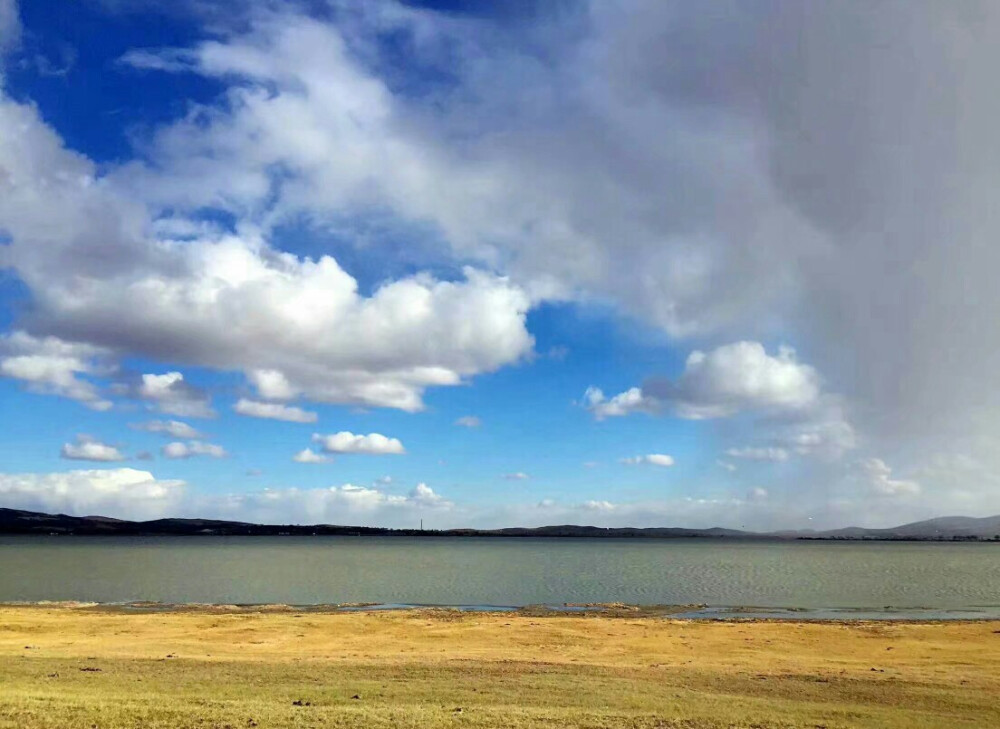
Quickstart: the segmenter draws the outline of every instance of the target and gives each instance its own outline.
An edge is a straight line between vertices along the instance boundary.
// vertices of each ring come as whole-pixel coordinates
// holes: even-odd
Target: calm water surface
[[[0,537],[0,601],[74,600],[104,602],[155,601],[171,603],[278,603],[305,604],[360,602],[448,605],[516,605],[590,602],[817,608],[926,608],[949,611],[1000,605],[1000,544],[801,542],[769,542],[726,540],[672,540],[319,537],[190,537],[140,538],[94,537]]]

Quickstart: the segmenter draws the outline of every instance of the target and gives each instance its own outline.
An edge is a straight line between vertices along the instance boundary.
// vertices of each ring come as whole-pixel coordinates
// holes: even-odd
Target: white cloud
[[[446,508],[450,508],[452,504],[434,491],[425,483],[418,483],[410,492],[407,497],[409,501],[420,506],[424,506]]]
[[[454,504],[441,496],[424,483],[420,483],[406,495],[392,494],[379,489],[348,484],[319,489],[272,489],[244,494],[234,494],[211,503],[213,512],[220,517],[272,523],[329,524],[370,526],[387,526],[418,528],[421,517],[437,515],[443,519],[455,509]]]
[[[356,434],[346,431],[342,431],[331,435],[314,434],[312,440],[320,445],[326,453],[352,453],[377,455],[390,454],[402,454],[406,452],[400,440],[377,433],[373,433],[366,435]]]
[[[216,413],[212,410],[210,400],[206,394],[185,382],[184,375],[176,370],[163,374],[143,374],[136,390],[137,397],[150,402],[161,412],[184,417],[206,418],[215,417]]]
[[[25,382],[31,391],[65,397],[79,402],[94,410],[103,411],[112,408],[112,403],[100,395],[97,386],[79,376],[106,374],[109,369],[97,361],[108,353],[100,348],[87,345],[67,342],[54,337],[34,337],[23,332],[14,332],[0,338],[0,375]]]
[[[524,327],[530,296],[506,277],[469,267],[459,276],[443,282],[423,273],[387,281],[367,296],[331,256],[308,260],[273,248],[264,229],[244,220],[236,233],[204,233],[204,237],[177,239],[154,236],[155,203],[135,199],[138,193],[152,193],[155,186],[99,178],[94,163],[66,149],[33,108],[0,97],[0,130],[17,131],[0,135],[0,166],[7,170],[0,202],[0,221],[11,242],[0,249],[0,265],[13,268],[32,293],[33,320],[41,331],[71,335],[114,352],[221,370],[242,370],[259,385],[262,399],[301,397],[314,401],[420,410],[426,387],[461,385],[466,379],[518,361],[532,352],[533,339]],[[142,383],[138,390],[165,412],[192,417],[210,414],[207,399],[179,398],[180,373],[170,372]],[[238,178],[231,178],[231,192],[237,194]]]
[[[652,379],[640,388],[634,387],[608,399],[599,388],[590,387],[585,394],[585,404],[597,418],[628,415],[634,412],[655,412],[669,407],[680,417],[690,419],[725,418],[744,411],[769,412],[790,412],[803,411],[815,405],[822,394],[818,374],[813,367],[798,362],[794,350],[788,347],[780,347],[776,356],[769,355],[759,342],[741,341],[719,347],[707,353],[696,349],[688,356],[684,371],[676,381]]]
[[[654,413],[658,408],[658,404],[645,396],[640,388],[634,387],[608,399],[600,388],[594,387],[588,387],[584,394],[584,406],[593,413],[596,419],[601,420],[607,417],[617,417],[624,416],[637,412]]]
[[[725,453],[728,457],[747,460],[758,461],[783,462],[788,460],[789,456],[788,451],[782,448],[774,447],[743,447],[741,448],[733,448],[727,449]]]
[[[883,460],[873,457],[861,461],[859,465],[867,480],[869,486],[873,492],[881,496],[900,497],[918,495],[921,490],[920,484],[915,481],[909,480],[891,479],[892,470]]]
[[[767,244],[778,233],[793,235],[805,227],[774,193],[758,158],[767,150],[751,119],[728,117],[726,108],[703,106],[712,123],[661,97],[668,88],[645,88],[648,72],[642,68],[619,78],[625,60],[621,48],[658,48],[656,42],[619,39],[627,24],[597,4],[579,15],[595,24],[593,32],[541,34],[549,41],[582,36],[581,47],[547,48],[545,64],[493,28],[396,6],[361,13],[340,28],[294,13],[257,13],[246,32],[223,34],[194,48],[130,54],[125,60],[140,68],[192,72],[233,83],[223,101],[162,131],[155,140],[156,167],[172,171],[172,180],[144,169],[127,169],[126,179],[171,207],[192,208],[209,198],[238,210],[265,204],[277,191],[276,212],[285,216],[302,209],[336,219],[371,207],[386,208],[403,221],[431,221],[461,258],[505,259],[533,291],[567,297],[579,291],[620,298],[631,312],[644,314],[678,335],[716,328],[754,307],[765,289],[782,298],[786,266]],[[382,31],[407,36],[422,62],[432,66],[446,58],[459,95],[476,102],[423,104],[420,99],[397,93],[368,69],[391,68],[392,58],[377,58]],[[738,231],[751,240],[730,252],[726,235],[735,231],[717,221],[721,211],[754,218],[755,226]],[[754,286],[737,275],[751,267],[774,286]],[[269,170],[279,165],[287,177],[279,188],[269,183]],[[638,111],[629,101],[629,88],[651,100]],[[643,150],[641,159],[627,153],[623,142]],[[661,58],[650,61],[659,68],[669,62]],[[720,282],[730,295],[719,297]]]
[[[644,464],[662,467],[669,467],[675,465],[675,461],[672,456],[664,454],[650,454],[646,455],[640,455],[632,457],[620,458],[620,462],[626,465],[637,465]]]
[[[51,473],[0,474],[0,499],[6,507],[53,513],[65,513],[78,516],[95,515],[109,515],[121,518],[149,519],[175,515],[184,495],[184,482],[174,480],[157,480],[150,472],[126,468],[104,470],[81,470]]]
[[[76,443],[65,443],[61,449],[60,454],[63,459],[106,462],[121,461],[127,459],[118,448],[101,442],[83,434],[77,436]]]
[[[150,472],[126,468],[100,470],[82,470],[52,473],[0,474],[0,500],[6,507],[53,513],[66,513],[79,516],[98,515],[137,519],[173,517],[186,513],[196,516],[245,519],[273,523],[291,522],[302,523],[324,522],[381,525],[387,523],[415,527],[420,514],[447,513],[454,505],[421,483],[406,495],[392,495],[382,491],[349,485],[329,489],[301,490],[294,489],[219,496],[200,496],[186,492],[183,481],[156,479]]]
[[[710,352],[694,351],[688,356],[683,373],[677,381],[653,380],[643,387],[643,394],[671,404],[680,417],[694,419],[729,417],[743,411],[772,412],[800,412],[816,404],[821,392],[819,377],[815,369],[798,361],[794,350],[784,346],[779,348],[777,355],[769,355],[759,342],[742,341],[718,347]]]
[[[3,78],[2,58],[3,54],[17,47],[20,41],[21,33],[21,25],[16,0],[0,0],[0,83]]]
[[[317,453],[308,448],[306,448],[298,452],[294,455],[292,460],[299,463],[312,464],[318,464],[332,462],[333,460],[331,457]]]
[[[455,424],[467,428],[479,428],[482,424],[482,420],[477,416],[468,415],[458,418],[455,422]]]
[[[282,372],[274,370],[255,369],[247,372],[247,379],[253,384],[260,396],[270,400],[289,400],[297,397],[298,391],[288,380]]]
[[[619,507],[610,501],[604,500],[587,500],[580,505],[584,511],[605,512],[610,512],[615,510]]]
[[[208,456],[214,458],[222,458],[227,456],[227,453],[222,446],[195,440],[187,442],[172,442],[163,446],[161,450],[162,455],[171,459],[184,459],[196,456]]]
[[[732,473],[738,470],[736,465],[720,459],[716,461],[717,465],[727,471]]]
[[[263,402],[240,398],[232,409],[239,414],[252,417],[272,419],[290,422],[305,423],[315,423],[318,418],[316,413],[297,407],[276,403]]]
[[[641,388],[635,387],[608,399],[600,389],[592,387],[585,393],[585,404],[597,420],[612,416],[625,416],[637,412],[655,413],[670,412],[681,418],[698,420],[731,418],[746,413],[758,420],[760,430],[765,430],[782,445],[760,449],[735,448],[728,454],[738,458],[785,460],[790,449],[799,454],[835,458],[857,445],[856,433],[846,416],[843,397],[823,391],[818,372],[811,366],[799,362],[793,349],[782,346],[771,356],[759,342],[742,341],[718,347],[708,352],[694,350],[687,358],[684,370],[678,379],[650,378]]]
[[[177,439],[185,439],[192,440],[204,437],[197,429],[186,423],[175,420],[152,420],[144,423],[137,423],[130,425],[133,429],[160,434]]]
[[[506,480],[526,480],[530,479],[529,474],[522,472],[513,472],[504,474],[503,477]]]
[[[928,516],[927,506],[914,499],[870,499],[870,485],[863,515],[858,519],[858,503],[839,497],[821,506],[808,492],[797,493],[795,500],[783,499],[769,489],[751,488],[745,494],[719,493],[658,500],[616,501],[600,496],[577,503],[562,503],[549,497],[536,503],[499,505],[486,508],[453,503],[422,483],[405,495],[351,484],[321,489],[272,489],[248,493],[204,494],[185,492],[183,482],[157,480],[148,472],[128,469],[41,474],[0,474],[0,502],[12,508],[83,515],[96,514],[125,518],[156,518],[170,516],[192,516],[272,523],[333,523],[416,528],[421,517],[428,517],[427,527],[444,528],[471,526],[490,528],[515,525],[592,524],[596,526],[679,527],[704,528],[713,526],[765,530],[809,527],[833,528],[860,521],[865,526],[892,526]],[[980,501],[963,493],[952,511],[965,514]],[[874,471],[892,481],[881,466]]]

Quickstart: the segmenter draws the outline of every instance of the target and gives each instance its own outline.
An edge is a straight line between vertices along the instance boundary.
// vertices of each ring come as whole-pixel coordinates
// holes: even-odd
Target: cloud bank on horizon
[[[1000,60],[1000,8],[989,2],[694,3],[654,0],[529,3],[502,15],[462,2],[446,12],[403,2],[177,3],[166,9],[144,1],[84,4],[85,23],[54,25],[33,5],[0,0],[0,405],[7,466],[0,476],[0,506],[104,510],[113,515],[185,515],[403,525],[432,512],[438,526],[501,526],[570,520],[609,525],[774,527],[878,525],[954,512],[1000,513],[1000,382],[997,194],[1000,156],[991,70]],[[56,75],[47,59],[69,45],[77,60]],[[59,458],[110,463],[104,470],[66,471]],[[155,460],[141,471],[120,466],[129,459]]]

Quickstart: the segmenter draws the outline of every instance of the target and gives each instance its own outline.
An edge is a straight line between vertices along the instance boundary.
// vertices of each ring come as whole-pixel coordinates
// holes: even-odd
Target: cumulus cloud
[[[298,391],[282,372],[276,370],[262,369],[254,369],[247,372],[247,378],[253,384],[260,396],[270,400],[290,400],[297,396]]]
[[[117,447],[103,443],[89,436],[81,434],[76,437],[76,443],[65,443],[62,447],[60,452],[61,458],[72,460],[80,460],[106,462],[119,461],[127,459]]]
[[[482,424],[482,420],[477,416],[468,415],[458,418],[455,422],[456,425],[468,428],[479,428]]]
[[[600,388],[591,386],[585,391],[583,401],[586,408],[599,420],[609,417],[617,417],[629,415],[638,412],[654,413],[659,409],[659,404],[654,400],[643,395],[643,390],[635,386],[608,399]]]
[[[323,454],[317,453],[310,449],[306,448],[298,452],[294,455],[292,460],[299,463],[312,464],[318,464],[332,462],[332,458]]]
[[[183,439],[194,440],[204,437],[199,431],[190,425],[181,421],[173,420],[152,420],[141,423],[136,423],[129,425],[134,429],[159,434],[176,439]]]
[[[774,248],[765,245],[770,235],[803,227],[775,196],[758,164],[761,145],[749,120],[727,118],[723,109],[713,110],[711,125],[649,85],[648,74],[624,67],[621,50],[677,45],[622,37],[632,28],[602,2],[578,10],[594,33],[541,33],[546,39],[587,38],[581,46],[527,49],[513,37],[504,39],[496,30],[394,5],[356,15],[358,22],[337,27],[294,13],[258,13],[246,30],[186,48],[131,54],[127,60],[144,69],[195,72],[214,79],[240,79],[222,102],[200,117],[182,120],[157,136],[157,164],[184,177],[185,186],[132,169],[129,180],[140,179],[167,204],[184,207],[205,199],[223,200],[237,209],[259,204],[274,193],[267,172],[279,164],[291,179],[281,186],[276,206],[283,213],[303,209],[332,217],[378,203],[408,221],[432,221],[460,256],[504,257],[533,290],[563,297],[580,290],[616,297],[679,335],[719,327],[759,298],[763,287],[741,281],[736,273],[752,268],[782,290],[784,266],[767,276]],[[410,39],[421,64],[432,66],[445,60],[458,97],[480,102],[421,105],[420,99],[396,93],[369,69],[391,67],[392,58],[375,58],[390,32]],[[732,216],[754,216],[756,226],[741,231],[717,221]],[[639,114],[628,100],[630,90],[652,100]],[[739,232],[748,240],[730,252],[727,237]],[[639,143],[645,153],[639,159],[627,152]],[[728,298],[716,295],[720,282],[730,291]],[[647,61],[661,68],[670,62],[658,57]],[[527,111],[522,98],[535,99]],[[315,66],[326,73],[304,73]]]
[[[94,410],[103,411],[112,408],[112,402],[102,397],[97,386],[80,375],[101,375],[109,373],[109,366],[100,364],[100,359],[107,355],[106,349],[64,341],[54,337],[35,337],[23,332],[17,331],[0,338],[0,375],[21,381],[33,392],[56,395],[75,400]]]
[[[511,480],[516,481],[523,480],[527,480],[531,477],[529,474],[522,472],[511,472],[503,475],[504,480]]]
[[[0,265],[12,268],[32,292],[33,324],[40,330],[120,352],[171,362],[246,372],[250,380],[262,383],[261,398],[301,397],[316,401],[389,407],[413,411],[423,408],[422,393],[427,387],[457,385],[469,377],[513,363],[532,352],[533,341],[524,325],[531,298],[508,278],[469,267],[459,279],[441,281],[422,273],[384,283],[369,296],[361,295],[357,282],[332,257],[300,258],[273,248],[263,230],[249,223],[235,233],[211,233],[195,238],[156,237],[154,203],[135,200],[133,184],[102,184],[93,162],[62,147],[61,140],[40,120],[34,108],[0,98],[0,166],[7,171],[0,197],[0,224],[11,242],[0,251]],[[138,392],[164,412],[191,417],[210,415],[207,400],[180,396],[184,384],[179,372],[145,376]]]
[[[626,465],[639,465],[643,464],[664,467],[674,466],[675,461],[672,456],[664,454],[649,454],[647,455],[641,455],[630,457],[620,459],[620,462]]]
[[[250,493],[200,494],[188,491],[183,481],[157,479],[149,472],[126,468],[48,473],[0,474],[0,500],[6,507],[53,513],[65,513],[78,516],[99,515],[135,519],[151,519],[186,515],[274,523],[328,523],[354,525],[416,527],[423,515],[445,518],[456,510],[455,504],[421,482],[406,494],[393,494],[381,489],[348,484],[318,489],[269,489]]]
[[[835,458],[856,445],[855,430],[847,418],[842,396],[824,392],[818,372],[812,366],[799,362],[794,350],[782,345],[773,356],[758,342],[740,341],[705,352],[696,349],[688,357],[683,371],[677,379],[651,378],[642,384],[608,399],[599,388],[590,387],[585,394],[585,405],[598,420],[614,416],[626,416],[637,412],[670,413],[680,418],[696,420],[723,419],[746,414],[766,424],[766,430],[779,445],[763,449],[732,449],[735,457],[748,458],[765,455],[776,461],[790,449],[800,454]]]
[[[434,491],[425,483],[418,483],[409,493],[407,497],[411,502],[417,505],[422,506],[445,508],[450,508],[452,504]]]
[[[756,461],[760,461],[783,462],[789,459],[789,452],[783,448],[771,447],[743,447],[741,448],[730,448],[725,452],[726,456],[732,458]]]
[[[696,419],[730,416],[744,410],[779,411],[800,411],[816,403],[820,393],[819,379],[815,369],[798,361],[794,350],[786,346],[780,347],[776,355],[769,355],[759,342],[742,341],[720,347],[709,352],[695,351],[688,356],[683,374],[676,382],[660,380],[649,383],[643,388],[659,399],[672,401],[681,417]]]
[[[351,453],[377,455],[394,454],[402,454],[406,452],[400,440],[377,433],[373,433],[366,435],[356,434],[346,431],[342,431],[331,435],[314,434],[312,440],[320,445],[326,453]]]
[[[233,405],[233,410],[239,414],[252,417],[280,420],[288,422],[307,423],[315,423],[318,419],[317,413],[279,403],[263,402],[241,398]]]
[[[897,497],[918,495],[921,491],[920,484],[915,481],[896,479],[891,478],[893,470],[881,459],[872,457],[861,461],[859,465],[872,491],[881,496]]]
[[[306,524],[326,523],[343,525],[417,527],[423,515],[445,518],[455,508],[454,504],[437,493],[426,484],[420,483],[407,494],[393,494],[380,489],[349,484],[319,489],[271,489],[243,494],[234,494],[214,502],[213,509],[217,516],[275,523],[275,521]]]
[[[684,371],[677,380],[651,379],[640,388],[632,388],[609,399],[598,388],[590,388],[585,395],[586,404],[597,417],[622,416],[641,411],[655,411],[670,406],[680,418],[701,419],[730,417],[742,411],[775,412],[802,411],[816,404],[821,392],[818,374],[811,366],[799,363],[793,349],[781,346],[776,355],[769,355],[759,342],[742,341],[718,347],[710,352],[694,351],[687,358]]]
[[[195,441],[184,442],[176,441],[165,445],[161,448],[161,452],[164,457],[171,459],[185,459],[197,456],[206,456],[214,458],[223,458],[227,456],[227,453],[223,447],[219,445],[195,440]]]
[[[206,418],[215,417],[215,413],[212,409],[209,397],[201,390],[187,383],[182,373],[174,371],[163,374],[143,374],[135,392],[136,396],[151,403],[160,412],[185,417]]]
[[[150,472],[127,468],[100,470],[81,470],[52,473],[0,474],[0,499],[6,507],[53,513],[65,513],[78,516],[95,515],[110,515],[122,518],[150,519],[174,515],[184,496],[184,482],[175,480],[158,480]]]

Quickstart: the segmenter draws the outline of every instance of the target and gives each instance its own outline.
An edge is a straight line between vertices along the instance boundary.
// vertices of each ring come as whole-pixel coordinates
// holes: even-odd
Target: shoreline
[[[895,607],[869,608],[815,608],[763,606],[725,606],[701,604],[672,605],[668,604],[584,603],[540,604],[533,605],[421,604],[368,602],[299,604],[289,603],[209,603],[187,602],[180,603],[149,601],[101,602],[69,600],[52,601],[0,601],[0,608],[55,609],[113,614],[159,614],[182,613],[209,614],[276,614],[299,613],[313,615],[363,613],[415,613],[430,612],[528,617],[592,617],[717,622],[831,623],[835,624],[872,623],[913,624],[967,623],[1000,621],[1000,606],[973,606],[958,608]]]

